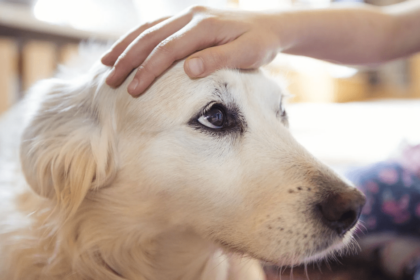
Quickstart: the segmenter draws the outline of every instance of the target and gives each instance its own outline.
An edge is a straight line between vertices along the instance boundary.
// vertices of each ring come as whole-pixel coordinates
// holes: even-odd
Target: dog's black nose
[[[362,208],[365,203],[365,196],[359,191],[356,189],[347,192],[339,193],[334,194],[329,196],[321,203],[317,205],[319,211],[322,219],[327,226],[336,231],[339,235],[343,235],[349,230],[356,224],[361,212]]]

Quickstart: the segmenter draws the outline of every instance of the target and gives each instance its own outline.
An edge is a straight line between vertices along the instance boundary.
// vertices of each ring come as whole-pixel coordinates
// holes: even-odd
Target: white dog
[[[143,96],[132,99],[125,90],[133,75],[118,89],[109,88],[103,81],[110,69],[98,64],[85,74],[73,79],[49,79],[36,86],[27,100],[5,116],[1,124],[0,151],[0,280],[89,280],[93,279],[168,280],[172,279],[195,280],[259,280],[265,278],[259,262],[263,261],[279,265],[292,265],[324,257],[349,243],[364,200],[363,195],[314,158],[294,140],[287,128],[287,117],[282,104],[283,91],[260,71],[221,70],[206,78],[193,80],[184,73],[181,62],[174,66],[157,80]],[[20,136],[20,165],[17,155]]]

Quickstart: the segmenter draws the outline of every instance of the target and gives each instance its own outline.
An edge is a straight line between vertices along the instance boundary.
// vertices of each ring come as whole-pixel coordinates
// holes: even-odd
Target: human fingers
[[[226,68],[253,69],[271,61],[275,56],[277,51],[268,47],[251,36],[241,36],[236,39],[226,44],[205,49],[194,54],[187,59],[184,65],[185,72],[192,78],[204,77],[219,69]],[[133,80],[128,87],[128,92],[133,96],[137,96],[147,89],[154,80],[177,60],[181,59],[195,51],[216,44],[211,39],[210,33],[201,32],[201,29],[194,29],[190,32],[178,31],[184,36],[176,36],[179,34],[174,34],[174,39],[170,38],[167,43],[161,44],[155,49],[138,70]],[[191,38],[193,38],[195,43],[191,43]]]
[[[210,34],[214,33],[211,26],[207,26],[205,33],[202,27],[196,28],[197,27],[195,22],[190,22],[188,25],[158,44],[143,63],[138,69],[132,81],[128,87],[128,92],[133,96],[138,96],[159,76],[166,70],[177,60],[184,58],[188,55],[196,51],[215,44],[215,37]]]
[[[225,68],[234,69],[232,68],[245,69],[253,69],[271,61],[277,53],[277,49],[268,47],[263,42],[245,34],[227,44],[205,49],[194,54],[187,58],[184,64],[184,69],[187,75],[194,78],[204,77],[220,69]]]
[[[147,57],[157,45],[186,25],[191,20],[191,16],[188,14],[182,14],[179,16],[170,18],[157,24],[153,27],[148,29],[142,33],[133,41],[126,48],[118,58],[114,65],[113,69],[110,73],[106,81],[107,84],[114,87],[118,86],[122,83],[132,70],[141,65]]]
[[[169,18],[170,17],[165,17],[155,21],[141,25],[141,26],[132,30],[115,42],[111,48],[102,56],[101,61],[104,65],[113,66],[118,58],[131,43],[143,32],[148,29]]]

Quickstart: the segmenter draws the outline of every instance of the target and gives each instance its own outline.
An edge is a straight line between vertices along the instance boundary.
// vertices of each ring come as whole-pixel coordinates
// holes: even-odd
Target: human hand
[[[145,24],[133,30],[113,45],[110,51],[102,57],[102,63],[109,66],[114,66],[106,81],[108,85],[115,87],[120,86],[132,70],[138,67],[137,73],[128,87],[129,95],[138,96],[148,88],[153,81],[176,61],[189,56],[184,63],[184,71],[192,78],[204,77],[221,68],[253,69],[270,62],[276,55],[280,49],[280,41],[274,27],[270,14],[239,11],[218,10],[197,6],[189,9],[175,16],[161,19],[151,23]]]

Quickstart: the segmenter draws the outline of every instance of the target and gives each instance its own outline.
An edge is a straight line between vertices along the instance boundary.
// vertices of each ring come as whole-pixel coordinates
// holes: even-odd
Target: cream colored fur
[[[324,226],[313,213],[313,206],[331,192],[347,191],[352,188],[312,156],[294,140],[278,113],[283,91],[260,71],[243,72],[231,70],[222,70],[206,78],[194,80],[188,79],[179,62],[157,80],[145,94],[135,100],[125,91],[132,76],[117,90],[106,86],[104,80],[110,69],[97,63],[88,73],[69,79],[49,79],[35,86],[25,101],[3,116],[0,125],[0,280],[80,280],[95,279],[168,280],[172,279],[195,280],[255,280],[264,279],[260,261],[284,265],[292,265],[324,256],[352,240],[350,231],[342,239]],[[242,131],[235,134],[211,134],[189,124],[205,105],[213,101],[236,105],[247,124]],[[18,154],[20,140],[20,164]]]

